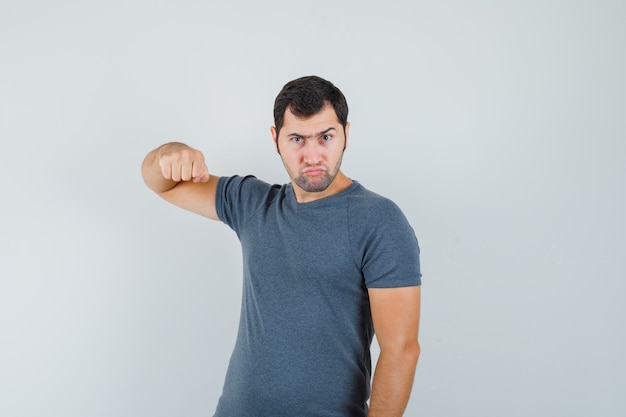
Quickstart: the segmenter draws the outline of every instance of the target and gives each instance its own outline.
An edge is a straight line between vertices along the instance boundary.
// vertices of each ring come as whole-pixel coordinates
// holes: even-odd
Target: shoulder
[[[234,176],[224,177],[220,177],[217,187],[217,194],[222,197],[227,198],[251,198],[251,199],[275,196],[282,186],[276,185],[272,185],[261,180],[252,175],[243,176],[235,175]]]
[[[379,219],[375,222],[378,223],[383,219],[406,219],[400,208],[395,202],[390,199],[375,192],[369,190],[360,184],[348,197],[348,205],[351,217],[354,216],[361,219]]]
[[[366,246],[374,240],[387,239],[394,242],[416,240],[415,233],[406,216],[397,204],[390,199],[359,186],[348,200],[348,219],[351,235],[357,244]]]
[[[218,184],[219,188],[227,189],[238,188],[263,189],[267,189],[271,187],[271,185],[261,180],[252,175],[241,176],[237,175],[227,176],[220,177]]]
[[[361,187],[349,198],[348,209],[350,240],[355,264],[360,266],[367,288],[412,286],[420,284],[419,245],[414,231],[407,219],[397,204],[390,199]]]
[[[244,224],[246,219],[248,218],[260,208],[276,201],[281,192],[284,187],[277,185],[271,185],[250,175],[246,176],[240,176],[236,175],[228,177],[220,177],[217,185],[216,196],[216,209],[219,219],[236,230]]]

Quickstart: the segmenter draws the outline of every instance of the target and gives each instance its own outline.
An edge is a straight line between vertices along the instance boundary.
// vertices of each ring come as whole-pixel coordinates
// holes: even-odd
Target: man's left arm
[[[418,338],[421,290],[419,285],[411,287],[385,288],[368,288],[373,323],[378,343],[380,347],[380,354],[376,367],[374,376],[368,417],[398,417],[402,416],[409,400],[420,350]]]

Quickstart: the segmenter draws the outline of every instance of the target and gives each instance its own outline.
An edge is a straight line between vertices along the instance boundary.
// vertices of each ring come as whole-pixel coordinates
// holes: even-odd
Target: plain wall
[[[253,174],[269,182],[288,181],[269,135],[274,97],[286,81],[312,73],[328,78],[343,90],[350,104],[351,140],[344,159],[344,173],[398,202],[421,240],[423,271],[422,352],[407,416],[622,416],[626,414],[625,220],[626,204],[626,3],[622,1],[317,1],[119,1],[1,1],[0,6],[0,342],[0,416],[9,417],[212,416],[219,395],[239,319],[241,260],[237,238],[227,227],[168,205],[145,188],[139,170],[144,154],[165,141],[179,140],[204,150],[211,171],[218,175]]]

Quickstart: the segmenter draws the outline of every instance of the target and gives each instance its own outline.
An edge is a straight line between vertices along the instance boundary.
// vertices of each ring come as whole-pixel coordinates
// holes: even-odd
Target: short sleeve
[[[413,229],[404,215],[396,204],[387,199],[380,198],[376,201],[350,211],[351,242],[355,262],[360,266],[366,288],[379,288],[413,286],[421,286],[420,255],[420,250],[417,238]]]
[[[263,205],[267,198],[268,192],[271,186],[253,176],[234,176],[230,177],[221,177],[218,181],[216,193],[216,209],[219,219],[230,227],[239,234],[240,231],[245,222],[259,207]]]

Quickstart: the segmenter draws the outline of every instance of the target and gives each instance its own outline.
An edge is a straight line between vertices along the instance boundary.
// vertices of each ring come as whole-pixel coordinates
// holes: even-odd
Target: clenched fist
[[[147,186],[153,191],[166,200],[176,205],[214,220],[218,220],[215,202],[217,185],[219,177],[209,174],[202,152],[182,143],[172,142],[163,145],[149,152],[142,164],[142,176]]]
[[[183,143],[168,143],[158,148],[157,155],[157,159],[163,178],[177,182],[182,181],[205,182],[209,181],[210,176],[205,161],[204,156],[201,151],[194,149]]]

